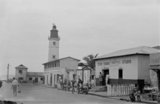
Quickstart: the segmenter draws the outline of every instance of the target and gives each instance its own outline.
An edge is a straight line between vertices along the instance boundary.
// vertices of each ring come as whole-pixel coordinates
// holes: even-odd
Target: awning
[[[160,65],[150,65],[150,69],[155,71],[157,71],[155,72],[160,71]]]

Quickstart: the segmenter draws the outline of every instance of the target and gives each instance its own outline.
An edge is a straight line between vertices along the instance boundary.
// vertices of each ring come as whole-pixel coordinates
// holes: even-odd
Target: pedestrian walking
[[[18,91],[18,87],[19,85],[17,80],[15,79],[17,78],[13,78],[12,85],[13,92],[13,96],[17,96]]]

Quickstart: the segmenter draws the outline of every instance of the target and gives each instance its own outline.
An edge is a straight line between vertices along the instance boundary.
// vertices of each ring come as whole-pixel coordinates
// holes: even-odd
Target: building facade
[[[139,84],[150,83],[150,57],[149,55],[153,53],[155,53],[159,50],[149,47],[141,46],[143,47],[139,47],[128,49],[116,51],[112,53],[105,55],[99,57],[95,59],[96,68],[96,75],[97,81],[101,72],[103,74],[103,78],[102,85],[105,85],[105,78],[108,73],[110,80],[111,85],[112,84],[130,84],[128,83]]]
[[[150,57],[150,70],[151,84],[152,86],[158,88],[160,91],[160,51],[157,53],[151,54]]]
[[[21,64],[22,65],[20,65],[14,68],[16,69],[15,74],[15,78],[20,81],[27,81],[27,72],[28,68],[25,66]]]
[[[48,60],[49,61],[43,64],[44,66],[45,83],[47,85],[54,86],[52,87],[57,87],[58,82],[59,84],[60,78],[63,82],[66,78],[68,80],[72,80],[74,75],[76,74],[76,70],[78,67],[78,62],[81,61],[72,57],[59,58],[59,45],[60,37],[59,39],[58,31],[55,25],[53,25],[51,32],[50,30],[49,43]]]
[[[87,67],[79,67],[81,68],[77,69],[76,73],[77,77],[81,79],[83,82],[85,84],[91,81],[91,69]]]
[[[44,84],[44,73],[42,72],[27,72],[27,82],[32,83]]]
[[[28,68],[25,66],[21,64],[21,65],[18,66],[14,68],[16,69],[15,73],[15,77],[18,81],[24,83],[22,82],[28,83],[26,82],[33,83],[37,83],[41,84],[44,83],[44,77],[43,72],[28,72]]]

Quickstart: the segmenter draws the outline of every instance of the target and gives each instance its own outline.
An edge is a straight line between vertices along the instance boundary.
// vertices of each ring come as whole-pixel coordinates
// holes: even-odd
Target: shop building
[[[99,79],[100,71],[103,75],[102,85],[105,85],[105,78],[108,73],[108,76],[109,74],[110,84],[137,84],[142,86],[146,83],[151,83],[150,76],[150,54],[156,53],[158,50],[151,47],[141,46],[143,47],[139,47],[128,49],[120,50],[106,55],[100,56],[99,57],[95,59],[95,62],[96,80],[98,86],[100,84]]]

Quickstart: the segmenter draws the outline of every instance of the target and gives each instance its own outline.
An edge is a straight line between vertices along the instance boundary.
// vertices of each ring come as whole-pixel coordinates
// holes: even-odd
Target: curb
[[[119,98],[112,97],[98,94],[88,92],[90,93],[87,94],[100,97],[112,99],[124,101],[129,102],[131,102],[129,99]],[[159,104],[157,102],[147,101],[143,101],[138,103],[151,104]]]
[[[88,92],[89,95],[92,95],[105,98],[110,98],[108,96],[102,95],[97,94]]]

